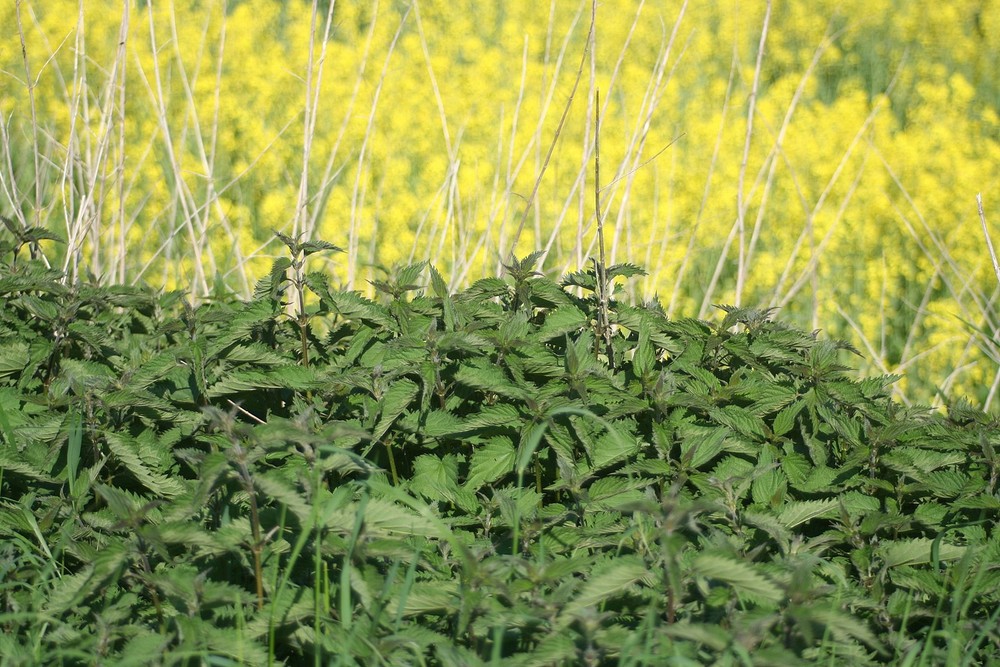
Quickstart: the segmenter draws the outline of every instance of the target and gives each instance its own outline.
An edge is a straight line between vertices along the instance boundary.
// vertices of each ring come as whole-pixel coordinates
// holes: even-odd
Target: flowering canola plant
[[[71,274],[188,288],[197,297],[224,290],[246,294],[282,249],[272,231],[323,238],[349,249],[323,267],[347,285],[362,289],[386,268],[428,259],[458,286],[498,271],[511,254],[547,250],[542,268],[555,274],[578,267],[597,254],[593,161],[598,129],[594,105],[600,99],[601,212],[609,261],[636,263],[649,271],[634,296],[659,297],[672,316],[709,316],[715,302],[780,307],[783,317],[855,342],[875,372],[908,372],[899,389],[904,400],[935,401],[941,390],[990,401],[998,383],[994,308],[997,289],[974,200],[979,191],[1000,220],[1000,22],[1000,1],[821,0],[803,3],[620,0],[596,5],[583,1],[482,3],[471,0],[354,3],[257,0],[178,0],[171,2],[23,0],[0,7],[8,38],[0,42],[0,108],[3,118],[0,212],[60,232],[67,244],[45,248]]]

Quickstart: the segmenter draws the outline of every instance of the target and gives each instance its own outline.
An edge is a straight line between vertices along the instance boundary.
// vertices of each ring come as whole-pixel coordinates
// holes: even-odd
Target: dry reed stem
[[[177,27],[176,15],[171,7],[171,37],[179,81],[184,91],[191,127],[192,143],[198,151],[197,155],[202,167],[205,184],[205,193],[196,200],[194,194],[189,191],[193,215],[198,224],[199,243],[208,253],[212,252],[209,234],[211,210],[215,210],[219,218],[219,222],[232,242],[236,256],[236,266],[241,275],[244,295],[250,296],[250,284],[241,255],[237,236],[229,224],[227,215],[215,189],[215,166],[222,67],[226,33],[226,2],[222,8],[222,22],[215,70],[216,84],[214,94],[213,123],[211,127],[210,148],[205,147],[205,133],[201,125],[194,91],[200,72],[201,57],[197,59],[198,65],[190,75],[185,68]],[[208,42],[210,17],[206,16],[199,47],[203,50]],[[185,125],[183,136],[188,136],[188,129]]]
[[[689,260],[693,255],[702,218],[710,197],[712,178],[716,167],[727,122],[729,104],[734,86],[737,67],[737,60],[734,55],[732,62],[720,117],[719,129],[715,141],[702,196],[697,214],[692,224],[687,246],[676,275],[667,311],[667,316],[672,317],[676,309],[678,296],[681,292],[681,286],[688,266]],[[661,253],[654,275],[659,275],[661,270],[663,253]]]
[[[821,210],[861,140],[868,132],[875,119],[885,106],[884,101],[880,101],[870,112],[843,154],[838,164],[813,207],[807,210],[807,225],[796,241],[776,286],[769,307],[785,307],[807,282],[815,281],[819,261],[841,217],[844,207],[842,203],[841,211],[817,247],[812,234],[812,223]],[[806,266],[788,290],[782,294],[782,290],[794,267],[794,262],[807,238],[810,242],[810,259]],[[883,94],[882,100],[887,99],[896,86],[902,68],[899,68]],[[855,182],[860,176],[860,172],[856,177]],[[857,185],[852,185],[851,192]]]
[[[784,149],[784,141],[793,118],[808,84],[822,57],[842,33],[842,29],[832,34],[828,34],[814,52],[809,64],[801,77],[789,103],[771,148],[763,163],[762,170],[767,166],[767,176],[764,181],[764,188],[746,255],[745,269],[749,271],[753,262],[753,258],[763,227],[764,216],[767,209],[766,202],[772,189],[776,174],[779,155],[785,163],[807,215],[804,235],[812,240],[812,228],[814,219],[827,193],[831,190],[836,179],[829,181],[814,210],[810,214],[806,201],[798,184],[794,168],[788,162]],[[786,264],[786,270],[790,267],[795,254]],[[759,184],[755,183],[751,192],[751,196]],[[846,156],[840,162],[846,162]]]
[[[954,279],[945,272],[941,272],[941,278],[953,298],[962,311],[962,317],[968,321],[973,321],[972,313],[961,296],[967,293],[975,306],[977,312],[985,318],[987,328],[996,331],[997,325],[986,297],[976,290],[964,288],[960,289],[955,285],[955,279],[962,281],[967,285],[971,284],[961,268],[951,255],[947,247],[926,221],[913,198],[885,157],[880,151],[876,151],[894,184],[920,222],[923,231],[931,241],[937,254],[936,256],[919,235],[914,226],[894,202],[893,207],[922,252],[936,265],[942,263],[949,268]]]
[[[301,235],[303,239],[311,239],[314,229],[308,211],[308,206],[311,200],[309,189],[309,177],[313,143],[322,87],[323,75],[333,22],[333,14],[336,4],[335,0],[330,1],[324,23],[324,29],[318,67],[315,61],[316,21],[318,14],[318,0],[313,0],[312,6],[310,38],[305,87],[302,166],[293,227],[293,236],[297,238]]]
[[[362,186],[362,176],[365,172],[365,163],[368,158],[369,142],[372,136],[380,98],[391,60],[410,13],[414,7],[411,3],[406,9],[387,50],[371,104],[366,129],[358,155],[354,186],[351,199],[350,228],[348,245],[347,290],[354,289],[358,269],[357,258],[359,243],[360,208],[364,202],[367,186]],[[376,221],[373,220],[372,239],[377,237]],[[373,10],[373,17],[377,16],[378,0]]]
[[[676,37],[688,4],[685,0],[674,23],[673,29],[665,47],[660,50],[637,116],[636,126],[631,135],[622,160],[617,169],[612,181],[600,188],[602,193],[626,180],[626,187],[619,209],[610,262],[614,264],[616,251],[624,223],[632,176],[657,158],[673,144],[675,139],[651,157],[631,169],[626,168],[630,161],[634,166],[641,158],[650,126],[663,90],[670,81],[681,56],[676,59],[665,81],[666,64],[669,60]],[[593,237],[587,246],[583,246],[583,239],[591,227],[583,221],[595,220],[599,215],[587,215],[584,210],[585,182],[588,164],[592,150],[590,140],[591,124],[587,123],[584,128],[584,145],[583,162],[561,212],[549,235],[544,250],[547,255],[560,237],[560,229],[570,210],[571,201],[580,194],[576,241],[573,251],[564,262],[560,272],[564,273],[583,264],[585,258],[593,253],[597,239]],[[618,56],[608,84],[608,90],[612,90],[623,64],[635,30],[640,21],[641,13],[644,3],[640,3]],[[591,56],[591,88],[593,94],[596,78],[596,60],[592,49]],[[607,199],[600,214],[604,220],[613,206],[613,199]],[[600,112],[607,115],[610,102],[607,96]],[[588,103],[588,119],[593,117],[592,105]]]
[[[573,86],[540,169],[531,192],[527,199],[522,216],[516,231],[511,240],[506,255],[513,255],[516,251],[518,242],[527,220],[538,192],[542,179],[546,171],[566,120],[577,90],[592,42],[596,23],[596,0],[592,2],[591,22],[585,42],[585,47],[575,79]]]
[[[988,227],[983,205],[982,194],[977,192],[976,199],[978,213],[983,229],[985,239],[990,257],[998,283],[1000,285],[1000,267]]]
[[[41,179],[39,129],[34,91],[35,87],[27,54],[26,41],[21,12],[22,0],[15,0],[15,10],[17,26],[25,75],[25,84],[28,92],[32,130],[32,143],[34,166],[34,202],[32,224],[37,226],[40,222],[41,202]]]
[[[174,134],[167,117],[167,99],[163,86],[163,79],[158,58],[159,50],[153,17],[153,7],[151,2],[147,7],[147,13],[151,44],[153,71],[152,83],[140,67],[140,72],[154,107],[154,111],[162,138],[162,143],[175,185],[172,208],[179,206],[181,219],[168,238],[167,257],[171,257],[174,250],[173,241],[177,233],[182,229],[186,232],[193,257],[193,274],[190,286],[190,293],[193,299],[200,294],[209,294],[207,279],[206,262],[211,273],[215,272],[214,258],[210,247],[206,248],[203,233],[200,238],[193,221],[198,207],[195,203],[184,178],[184,173],[173,147]],[[174,21],[174,34],[176,34],[176,21]]]
[[[466,259],[454,246],[461,234],[462,212],[461,197],[459,187],[459,176],[460,160],[458,156],[458,149],[461,143],[461,131],[453,143],[443,98],[433,66],[419,8],[419,2],[415,0],[413,4],[416,28],[427,71],[429,81],[436,104],[448,161],[444,187],[446,204],[446,209],[443,227],[436,250],[430,259],[432,266],[439,263],[447,241],[450,223],[454,220],[454,231],[451,236],[452,240],[452,278],[449,284],[449,289],[453,289],[455,269],[462,271],[460,259]],[[434,243],[432,235],[428,248]],[[409,261],[413,261],[413,252]],[[415,239],[414,250],[417,244]]]
[[[351,94],[347,102],[342,122],[332,146],[329,152],[320,185],[310,199],[310,203],[316,203],[311,213],[306,231],[309,237],[312,237],[323,213],[332,187],[346,167],[346,163],[334,170],[339,154],[339,149],[347,130],[365,74],[377,25],[377,3],[368,30],[365,41]],[[328,257],[325,257],[326,261],[334,261]]]
[[[745,231],[745,213],[748,205],[744,197],[744,184],[753,133],[753,124],[766,41],[770,20],[772,5],[771,0],[767,0],[758,48],[753,80],[748,102],[746,131],[743,155],[738,173],[737,196],[737,222],[739,241],[736,292],[734,298],[734,305],[741,306],[742,298],[748,270],[746,258]]]
[[[125,203],[126,198],[125,175],[125,159],[127,148],[125,128],[126,124],[125,112],[126,98],[126,46],[131,14],[129,0],[122,0],[122,11],[115,68],[120,72],[117,86],[118,94],[118,162],[116,168],[117,208],[113,222],[117,222],[118,249],[118,269],[112,278],[116,282],[123,285],[126,281],[127,231]],[[114,85],[113,77],[110,85]]]
[[[603,338],[606,347],[607,363],[613,368],[614,361],[609,318],[609,303],[605,241],[601,209],[600,162],[600,89],[595,90],[594,149],[594,172],[595,176],[594,199],[599,251],[599,260],[596,266],[597,295],[599,299],[598,322],[599,338]],[[596,0],[592,4],[596,15]],[[595,45],[591,44],[591,50]]]
[[[631,232],[631,225],[626,224],[625,216],[631,212],[629,203],[635,176],[646,166],[656,159],[675,143],[677,139],[672,140],[649,158],[641,162],[652,122],[662,96],[686,50],[688,43],[687,41],[667,74],[667,66],[689,2],[685,0],[678,13],[666,45],[662,48],[640,105],[635,125],[625,155],[613,180],[601,189],[606,190],[622,182],[623,190],[612,245],[610,263],[615,264],[623,232]],[[638,21],[638,13],[631,29]],[[621,59],[625,58],[623,50]]]
[[[977,209],[991,261],[998,284],[1000,284],[1000,267],[989,230],[985,214],[982,196],[981,192],[976,194]],[[1000,388],[1000,369],[998,369],[990,386],[985,403],[984,408],[988,408],[993,402]],[[987,348],[989,352],[993,352],[994,361],[1000,362],[996,353],[997,333],[994,328],[993,338]]]
[[[91,127],[93,112],[90,103],[90,86],[87,73],[86,46],[82,4],[77,18],[72,97],[64,85],[64,95],[71,110],[71,125],[61,177],[61,192],[65,203],[63,207],[67,230],[67,251],[63,267],[65,282],[75,282],[78,278],[85,242],[90,244],[89,270],[111,281],[123,273],[118,269],[117,257],[121,255],[115,245],[115,233],[106,234],[101,227],[105,202],[108,192],[108,162],[111,151],[116,118],[115,99],[119,100],[118,114],[118,146],[123,140],[121,90],[115,96],[117,80],[125,81],[125,48],[121,43],[128,31],[130,10],[124,9],[119,32],[119,43],[104,93],[97,97],[105,102],[97,108],[97,125],[103,129],[97,138],[96,146],[91,143],[91,133],[77,130],[78,122]],[[124,158],[120,155],[112,171],[112,181],[117,181],[116,191],[118,202],[119,231],[124,224]],[[77,188],[82,199],[76,202]],[[119,238],[117,248],[122,246]],[[85,143],[80,145],[81,137]]]

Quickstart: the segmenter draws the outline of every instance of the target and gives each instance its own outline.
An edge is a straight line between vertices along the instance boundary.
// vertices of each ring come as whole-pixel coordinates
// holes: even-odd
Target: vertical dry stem
[[[765,12],[758,49],[753,82],[749,98],[747,114],[747,123],[743,155],[738,176],[737,205],[739,248],[736,291],[734,302],[736,306],[741,305],[743,291],[745,285],[747,272],[745,234],[745,217],[747,206],[744,196],[744,183],[753,132],[753,124],[754,116],[766,39],[769,26],[772,5],[771,0],[767,0]]]
[[[991,260],[998,283],[1000,283],[1000,266],[989,232],[984,210],[981,192],[976,194],[976,199],[978,212],[983,229],[987,245]]]
[[[531,193],[528,198],[518,227],[510,242],[507,254],[513,254],[516,250],[518,242],[532,208],[532,206],[564,125],[576,93],[589,52],[592,47],[596,21],[596,0],[592,1],[591,20],[589,29],[580,63],[574,83],[553,137],[548,149]]]
[[[599,299],[598,318],[598,330],[604,342],[609,366],[613,367],[614,363],[609,318],[609,302],[605,243],[600,196],[601,189],[600,182],[600,92],[598,87],[595,93],[595,182],[594,191],[596,220],[599,251],[599,259],[596,267],[597,295]]]
[[[15,7],[17,26],[25,74],[25,83],[27,87],[32,123],[32,144],[34,164],[34,206],[32,224],[38,226],[41,206],[41,182],[40,159],[39,132],[34,91],[35,84],[32,78],[29,61],[27,55],[26,42],[21,15],[21,0],[16,0]]]

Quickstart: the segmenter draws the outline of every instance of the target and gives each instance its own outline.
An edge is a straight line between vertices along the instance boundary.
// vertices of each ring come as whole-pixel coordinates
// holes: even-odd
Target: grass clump
[[[308,258],[334,246],[283,237],[292,257],[279,259],[246,301],[219,296],[193,308],[178,293],[74,283],[7,242],[0,280],[0,545],[0,654],[3,664],[629,665],[700,664],[995,664],[1000,657],[997,423],[995,418],[958,401],[945,414],[899,404],[890,395],[893,376],[854,379],[844,361],[854,350],[774,320],[770,311],[723,306],[721,320],[669,319],[656,302],[632,306],[615,290],[601,314],[602,290],[642,273],[631,264],[587,268],[556,281],[535,271],[538,255],[511,259],[503,277],[484,278],[457,293],[425,262],[402,267],[374,283],[376,299],[331,286],[325,273],[308,271]],[[610,348],[597,327],[611,327]]]

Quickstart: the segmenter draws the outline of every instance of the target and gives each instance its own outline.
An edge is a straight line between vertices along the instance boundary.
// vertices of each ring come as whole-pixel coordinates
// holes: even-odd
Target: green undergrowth
[[[0,249],[0,662],[4,665],[751,665],[840,664],[977,665],[1000,663],[1000,558],[997,420],[959,401],[943,413],[902,406],[889,398],[893,377],[852,378],[847,346],[776,322],[771,312],[721,307],[718,321],[668,320],[657,303],[633,305],[612,298],[602,313],[598,275],[614,286],[641,272],[636,266],[590,267],[556,281],[532,271],[538,256],[512,261],[505,274],[452,294],[435,268],[417,263],[376,282],[377,299],[330,287],[323,275],[306,271],[308,255],[335,247],[282,237],[289,249],[246,302],[220,297],[192,308],[181,295],[138,288],[64,284],[61,273],[46,268],[29,229]]]

